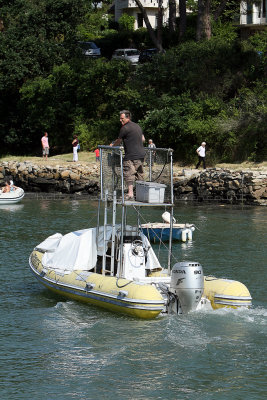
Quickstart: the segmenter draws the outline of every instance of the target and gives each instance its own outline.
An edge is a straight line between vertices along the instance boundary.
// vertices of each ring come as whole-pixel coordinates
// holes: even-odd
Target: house
[[[118,21],[122,14],[127,14],[135,17],[135,24],[134,29],[139,29],[137,28],[145,27],[145,23],[142,16],[141,12],[136,3],[135,0],[115,0],[115,21]],[[158,0],[141,0],[142,5],[145,7],[152,28],[157,28],[158,4]],[[162,0],[163,14],[163,24],[166,24],[168,20],[168,0]]]
[[[267,29],[267,21],[266,14],[267,4],[267,0],[260,0],[256,3],[249,3],[241,0],[240,7],[240,21],[241,35],[242,39],[245,39],[251,35],[260,31]]]
[[[256,3],[248,3],[244,1],[241,2],[240,7],[240,23],[241,25],[246,24],[255,24],[260,25],[265,24],[266,26],[267,19],[266,21],[266,16],[267,0],[261,0]]]
[[[240,20],[241,32],[249,31],[250,33],[254,33],[259,30],[266,29],[267,23],[266,14],[267,4],[267,0],[255,0],[255,3],[241,1],[240,6]],[[146,27],[142,15],[142,14],[135,1],[136,0],[115,0],[114,5],[115,12],[114,18],[117,22],[123,13],[135,17],[135,24],[134,29],[137,29],[141,27]],[[157,28],[158,9],[159,1],[157,0],[141,0],[142,4],[145,8],[152,28]],[[167,24],[169,16],[168,0],[162,0],[163,14],[163,24]],[[177,6],[177,16],[179,12],[178,9],[179,0],[176,0]]]

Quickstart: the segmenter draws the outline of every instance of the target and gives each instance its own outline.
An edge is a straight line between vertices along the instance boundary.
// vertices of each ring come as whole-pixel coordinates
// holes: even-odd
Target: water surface
[[[267,249],[266,242],[266,230],[267,214],[264,207],[196,206],[176,206],[175,215],[179,222],[194,223],[197,228],[191,243],[175,243],[173,250],[176,260],[188,260],[199,261],[203,266],[205,274],[236,279],[247,285],[253,298],[253,307],[249,310],[223,310],[208,312],[194,313],[184,316],[161,317],[152,321],[143,321],[63,299],[53,295],[39,284],[28,268],[28,258],[33,247],[48,236],[56,232],[66,233],[70,231],[96,225],[97,202],[70,200],[37,200],[25,198],[21,204],[0,207],[1,271],[0,279],[1,297],[0,308],[1,318],[0,389],[1,399],[10,400],[39,399],[43,400],[134,399],[262,399],[266,397],[266,320],[267,314],[265,273]],[[160,220],[161,211],[157,209],[145,209],[145,222]],[[159,257],[165,263],[166,250],[161,247]]]

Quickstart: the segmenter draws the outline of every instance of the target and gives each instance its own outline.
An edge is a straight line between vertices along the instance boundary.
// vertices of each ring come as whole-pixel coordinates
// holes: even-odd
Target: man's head
[[[47,131],[46,133],[45,131],[44,136],[46,136],[47,138],[48,134]]]
[[[149,144],[151,144],[153,143],[152,139],[149,139],[148,143],[149,141]]]
[[[204,148],[206,146],[206,142],[202,142],[201,144]]]
[[[131,114],[130,111],[126,110],[122,110],[121,112],[120,110],[120,121],[122,125],[124,125],[128,122],[129,122],[131,118]]]

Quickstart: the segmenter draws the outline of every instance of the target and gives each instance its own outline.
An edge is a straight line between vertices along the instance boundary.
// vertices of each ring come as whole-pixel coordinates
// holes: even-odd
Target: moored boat
[[[99,203],[96,227],[72,232],[63,235],[59,233],[52,235],[34,248],[29,260],[31,270],[40,283],[50,290],[65,297],[99,306],[115,312],[121,312],[135,317],[147,319],[155,318],[160,314],[181,314],[193,311],[217,309],[222,306],[234,308],[251,306],[251,296],[246,286],[239,282],[205,277],[201,265],[197,262],[188,261],[172,263],[173,198],[172,171],[172,149],[157,149],[156,163],[148,166],[145,177],[150,184],[144,185],[139,190],[148,190],[148,196],[141,196],[135,200],[127,201],[124,196],[124,186],[122,170],[122,148],[100,146],[101,193]],[[170,207],[170,233],[166,264],[160,263],[150,242],[143,232],[140,222],[141,210],[148,207]],[[136,217],[136,224],[129,223],[131,210]],[[151,203],[140,199],[152,199]],[[104,224],[99,224],[102,216]],[[161,181],[153,184],[160,177]]]
[[[7,193],[3,193],[1,189],[0,192],[0,205],[3,204],[14,204],[20,202],[23,198],[25,194],[23,189],[18,187],[18,188],[15,189]]]

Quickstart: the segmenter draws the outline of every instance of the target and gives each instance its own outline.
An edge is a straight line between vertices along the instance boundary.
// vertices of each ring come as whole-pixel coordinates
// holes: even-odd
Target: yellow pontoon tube
[[[209,276],[204,278],[204,291],[203,295],[209,299],[211,303],[213,309],[217,309],[225,307],[230,307],[234,308],[241,307],[250,307],[252,303],[252,299],[250,293],[245,285],[240,282],[232,280],[226,279],[218,279],[214,277]]]
[[[77,270],[70,273],[57,273],[54,269],[45,268],[42,264],[43,253],[34,250],[30,257],[30,268],[36,277],[45,287],[54,292],[68,298],[102,307],[115,312],[120,312],[143,319],[151,319],[157,317],[163,310],[165,303],[163,298],[158,290],[154,286],[147,284],[141,284],[125,279],[98,274],[93,272],[81,271]]]

